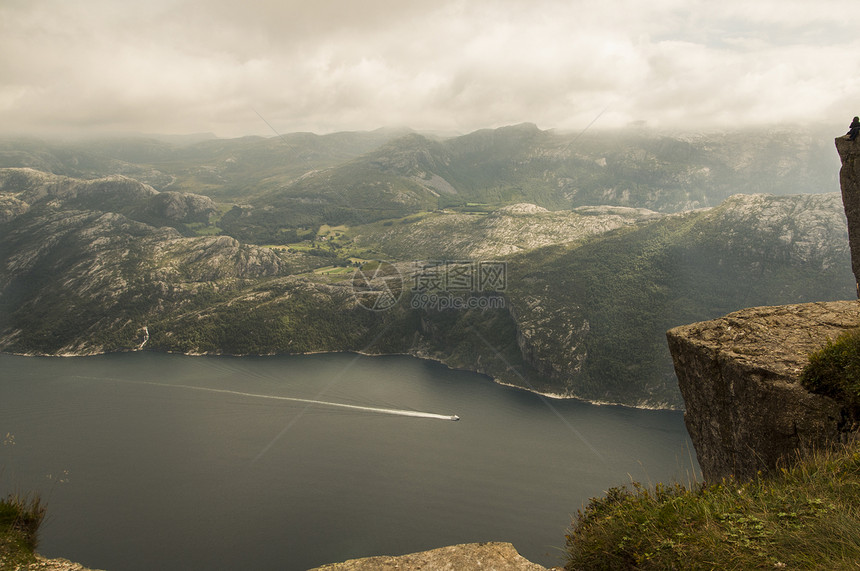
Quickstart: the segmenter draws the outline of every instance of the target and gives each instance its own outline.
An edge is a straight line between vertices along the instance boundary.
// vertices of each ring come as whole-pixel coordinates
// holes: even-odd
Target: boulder
[[[545,567],[529,561],[520,555],[510,543],[500,542],[488,542],[457,545],[399,556],[379,556],[349,560],[344,562],[325,565],[310,571],[415,571],[419,570],[450,571],[459,571],[475,569],[482,569],[496,571],[547,571]]]

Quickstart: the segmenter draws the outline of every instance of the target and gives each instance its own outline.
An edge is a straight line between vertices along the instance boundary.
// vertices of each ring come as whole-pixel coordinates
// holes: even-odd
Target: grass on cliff
[[[825,346],[809,356],[809,362],[802,372],[801,383],[805,388],[811,392],[828,396],[847,405],[856,411],[860,406],[860,328],[843,333],[834,340],[829,340]]]
[[[806,453],[790,466],[742,483],[730,479],[714,485],[672,486],[658,485],[653,491],[635,483],[631,486],[610,489],[604,497],[593,499],[578,515],[567,537],[567,570],[630,569],[857,569],[860,561],[860,443],[856,442],[834,451]]]
[[[11,494],[4,499],[0,499],[0,568],[12,568],[35,561],[35,551],[38,541],[38,530],[45,516],[46,508],[39,496],[35,495],[26,496]]]

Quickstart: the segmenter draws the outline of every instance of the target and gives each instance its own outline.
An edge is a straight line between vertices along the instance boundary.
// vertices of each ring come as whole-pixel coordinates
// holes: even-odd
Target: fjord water
[[[48,501],[49,515],[41,534],[40,553],[110,570],[301,569],[362,556],[406,553],[465,542],[509,541],[527,558],[546,565],[559,564],[569,519],[589,498],[634,479],[647,482],[689,481],[693,469],[692,450],[679,412],[642,410],[551,399],[493,383],[483,376],[408,357],[369,357],[347,354],[238,358],[139,353],[80,358],[34,358],[0,355],[0,435],[13,434],[15,443],[0,447],[0,490],[39,490]],[[459,415],[460,421],[394,415],[270,398],[266,396],[328,401],[366,407]]]

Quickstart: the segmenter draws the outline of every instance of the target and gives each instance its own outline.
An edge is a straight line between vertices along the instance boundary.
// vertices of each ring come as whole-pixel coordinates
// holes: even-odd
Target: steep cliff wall
[[[842,165],[840,172],[840,184],[843,202],[848,223],[852,268],[858,284],[857,293],[860,298],[860,138],[853,141],[849,140],[846,135],[835,139],[836,146]]]

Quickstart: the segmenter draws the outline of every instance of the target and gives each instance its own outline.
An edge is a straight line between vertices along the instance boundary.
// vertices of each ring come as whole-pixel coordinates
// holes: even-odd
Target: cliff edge
[[[818,447],[843,439],[852,428],[840,404],[828,397],[810,393],[799,384],[799,377],[810,353],[822,347],[827,341],[860,324],[860,301],[837,301],[744,309],[717,319],[674,328],[666,333],[681,391],[686,405],[685,420],[705,480],[711,482],[733,475],[741,480],[751,478],[759,471],[767,471],[803,447]]]

